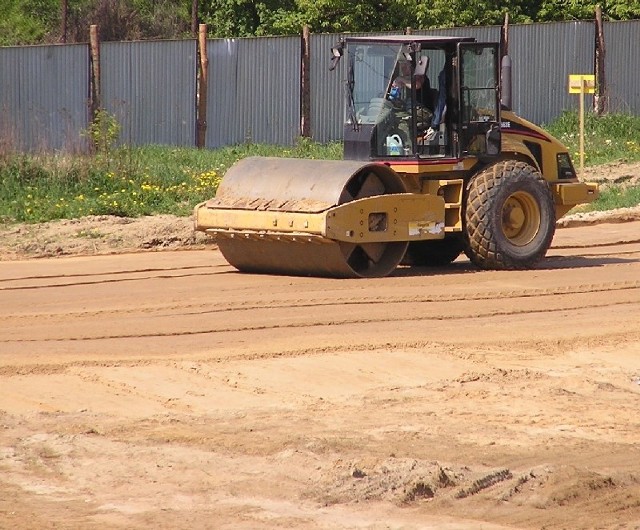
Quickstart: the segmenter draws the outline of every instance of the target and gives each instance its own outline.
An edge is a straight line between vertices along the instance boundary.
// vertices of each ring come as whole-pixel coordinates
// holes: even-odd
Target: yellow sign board
[[[569,93],[572,94],[578,93],[589,94],[593,94],[595,91],[595,75],[579,74],[569,74]]]
[[[579,126],[580,148],[580,177],[584,177],[584,94],[595,94],[595,75],[579,74],[569,74],[569,94],[580,94],[579,103]]]

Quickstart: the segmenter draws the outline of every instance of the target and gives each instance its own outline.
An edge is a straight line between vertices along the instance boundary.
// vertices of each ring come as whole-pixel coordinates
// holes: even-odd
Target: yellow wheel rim
[[[505,202],[502,209],[502,229],[504,234],[509,240],[513,244],[517,246],[524,246],[530,243],[535,237],[539,231],[541,220],[541,215],[539,206],[533,196],[528,193],[520,191],[509,196]]]

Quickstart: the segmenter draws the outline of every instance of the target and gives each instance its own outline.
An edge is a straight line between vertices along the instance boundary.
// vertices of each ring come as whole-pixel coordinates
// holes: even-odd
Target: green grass
[[[584,129],[585,155],[585,166],[598,165],[615,161],[632,162],[640,160],[640,117],[622,114],[611,114],[598,117],[592,113],[586,113]],[[575,164],[579,161],[579,145],[580,141],[579,128],[579,118],[577,113],[565,111],[560,117],[545,127],[550,133],[567,146]]]
[[[599,198],[588,206],[581,209],[581,211],[606,211],[618,208],[632,207],[640,205],[640,186],[630,186],[626,187],[614,186],[610,186],[601,188]]]
[[[584,138],[585,146],[585,166],[594,166],[614,162],[630,163],[640,161],[640,117],[623,114],[610,114],[599,117],[592,113],[585,113],[585,132]],[[601,186],[600,197],[591,204],[579,207],[580,211],[605,211],[617,208],[636,206],[640,204],[640,187],[622,184]],[[566,145],[577,167],[579,159],[579,118],[577,112],[565,112],[557,119],[544,128]]]
[[[61,154],[32,155],[0,151],[0,223],[37,222],[106,214],[129,217],[167,213],[188,216],[196,204],[214,196],[221,178],[229,167],[238,160],[251,155],[328,159],[341,159],[343,147],[338,143],[323,145],[301,139],[296,146],[290,147],[247,144],[213,150],[159,146],[107,149],[100,154],[76,156]],[[629,162],[640,160],[640,117],[624,115],[610,115],[598,118],[589,113],[586,118],[586,165],[593,165],[616,161]],[[640,204],[640,188],[631,186],[615,186],[603,190],[599,199],[587,208],[603,210]],[[578,119],[576,112],[564,114],[545,128],[569,147],[575,162],[578,158]]]
[[[110,215],[133,217],[165,213],[188,216],[196,204],[214,196],[221,178],[229,167],[239,159],[252,155],[334,159],[341,158],[342,149],[339,144],[321,145],[301,140],[296,146],[290,148],[264,145],[244,145],[213,150],[153,146],[137,148],[119,148],[107,153],[91,156],[13,154],[0,156],[0,223],[41,222],[57,219],[76,218],[89,215]]]

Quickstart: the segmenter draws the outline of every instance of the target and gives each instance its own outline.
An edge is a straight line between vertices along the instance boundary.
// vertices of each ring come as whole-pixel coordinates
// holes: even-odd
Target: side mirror
[[[329,69],[331,72],[336,68],[344,52],[344,41],[339,41],[335,46],[331,48],[332,56],[331,63]]]

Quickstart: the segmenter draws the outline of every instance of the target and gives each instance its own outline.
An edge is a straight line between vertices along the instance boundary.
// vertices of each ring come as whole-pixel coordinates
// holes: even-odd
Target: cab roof
[[[438,45],[462,42],[474,42],[477,40],[473,37],[450,36],[420,35],[409,34],[411,35],[353,36],[344,36],[344,39],[347,43],[352,42],[363,42],[387,44],[405,44],[418,43],[432,45]]]

